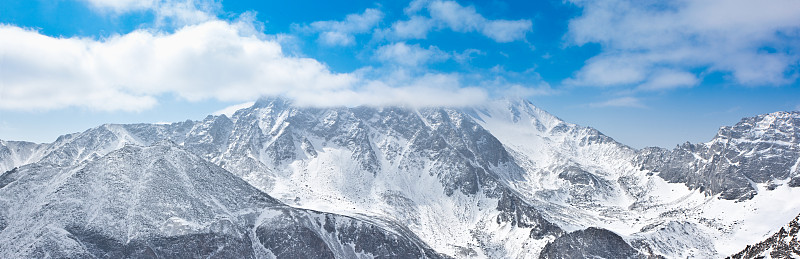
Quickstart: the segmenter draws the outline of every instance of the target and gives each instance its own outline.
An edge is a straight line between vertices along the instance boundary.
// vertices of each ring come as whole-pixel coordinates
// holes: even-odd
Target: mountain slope
[[[324,258],[351,257],[361,254],[378,256],[421,257],[440,257],[412,235],[398,233],[384,229],[374,224],[346,217],[288,207],[258,190],[221,168],[169,142],[159,142],[155,146],[143,147],[128,145],[105,156],[71,166],[62,167],[51,163],[35,163],[4,173],[0,178],[6,184],[0,188],[0,223],[0,255],[7,258],[24,257],[147,257],[151,256],[232,257]]]
[[[254,186],[294,206],[366,218],[379,222],[404,225],[439,251],[456,256],[534,256],[544,244],[562,233],[561,229],[541,216],[540,212],[499,181],[499,177],[517,174],[522,171],[494,138],[463,113],[452,109],[358,108],[319,109],[294,107],[285,99],[265,99],[231,116],[210,116],[203,121],[178,123],[167,125],[104,125],[81,133],[64,136],[46,148],[49,152],[40,162],[67,164],[90,160],[128,143],[147,145],[160,138],[171,139],[188,150],[231,171]]]
[[[744,200],[753,198],[757,193],[756,184],[785,182],[793,187],[800,186],[800,172],[797,167],[800,162],[800,112],[776,112],[743,119],[734,126],[720,128],[717,134],[710,142],[696,144],[686,143],[670,151],[664,149],[652,148],[643,150],[638,161],[644,168],[657,172],[660,176],[668,181],[685,183],[690,189],[697,189],[710,194],[719,194],[722,199]]]
[[[0,140],[0,173],[13,169],[15,167],[31,163],[37,161],[43,152],[42,148],[44,145],[21,141],[8,141]]]
[[[729,257],[734,259],[745,258],[795,258],[800,257],[800,237],[798,237],[798,232],[800,232],[800,215],[794,218],[794,219],[771,236],[765,240],[756,244],[747,246],[744,250]]]
[[[227,116],[209,116],[203,120],[160,125],[147,124],[105,125],[59,138],[56,142],[37,146],[36,153],[28,158],[36,169],[15,170],[0,177],[0,188],[31,172],[78,168],[130,144],[146,146],[167,138],[198,158],[215,164],[280,201],[295,207],[344,215],[362,220],[414,240],[416,235],[438,252],[456,257],[537,258],[549,242],[551,247],[566,243],[572,250],[559,249],[563,254],[582,254],[589,245],[602,243],[608,236],[618,236],[624,241],[607,243],[622,252],[631,247],[643,255],[673,257],[716,257],[738,251],[747,244],[753,244],[800,212],[800,201],[790,198],[800,194],[791,182],[797,167],[784,168],[797,146],[796,125],[789,116],[752,120],[721,135],[739,136],[727,146],[749,143],[755,152],[731,153],[725,158],[738,162],[727,168],[756,168],[758,164],[777,165],[762,173],[765,181],[747,183],[758,194],[746,199],[727,200],[739,185],[717,192],[670,178],[660,166],[672,166],[708,185],[727,181],[728,171],[705,176],[704,167],[692,166],[707,160],[674,160],[671,151],[634,150],[593,129],[565,122],[523,100],[503,100],[471,108],[416,108],[388,107],[322,108],[298,107],[283,98],[261,99],[254,105]],[[324,218],[299,216],[287,212],[289,219],[274,222],[324,222]],[[583,239],[583,247],[569,240]],[[281,243],[276,238],[264,244]]]
[[[509,256],[536,253],[528,250],[539,246],[561,233],[560,229],[543,218],[539,212],[498,181],[499,172],[520,172],[503,148],[493,137],[463,114],[449,109],[370,108],[366,107],[321,109],[295,107],[284,99],[266,99],[234,114],[231,119],[234,123],[227,151],[211,161],[219,161],[254,185],[292,205],[350,215],[363,215],[406,225],[439,251],[455,256]]]
[[[568,231],[577,231],[592,227],[601,227],[617,233],[643,253],[670,257],[714,257],[737,251],[746,244],[751,243],[800,211],[800,202],[790,198],[800,193],[783,176],[791,169],[774,167],[775,175],[764,183],[751,185],[762,193],[744,202],[727,201],[725,195],[687,187],[681,182],[671,183],[663,178],[656,169],[642,165],[650,149],[638,151],[623,145],[593,129],[564,122],[524,100],[501,100],[465,110],[481,125],[498,138],[524,171],[522,181],[508,180],[509,185],[538,207],[549,219]],[[760,127],[773,130],[762,136],[790,136],[785,132],[796,132],[796,124],[778,119],[769,121],[775,125],[761,123]],[[779,157],[781,153],[757,152],[744,159],[756,164],[764,164],[777,159],[791,160],[791,156]],[[766,138],[750,140],[756,145],[763,146],[773,140]],[[789,137],[786,141],[790,150],[797,146],[797,139]],[[702,175],[698,179],[707,179],[699,172],[686,169],[685,173]],[[673,161],[665,164],[678,167],[682,166],[681,162]],[[656,162],[663,158],[652,158]]]

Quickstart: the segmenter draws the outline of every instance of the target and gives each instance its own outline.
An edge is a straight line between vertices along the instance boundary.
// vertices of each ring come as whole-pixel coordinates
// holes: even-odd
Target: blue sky
[[[366,1],[108,0],[4,0],[0,4],[0,139],[50,142],[62,134],[81,131],[103,123],[168,122],[202,118],[221,109],[268,95],[281,95],[295,99],[298,104],[321,106],[353,105],[462,106],[502,97],[522,97],[567,121],[593,127],[626,144],[636,147],[654,146],[671,147],[686,141],[699,142],[710,140],[720,126],[734,124],[742,117],[784,110],[800,110],[800,2],[792,0],[764,1],[729,0],[677,1],[572,0],[568,1]]]

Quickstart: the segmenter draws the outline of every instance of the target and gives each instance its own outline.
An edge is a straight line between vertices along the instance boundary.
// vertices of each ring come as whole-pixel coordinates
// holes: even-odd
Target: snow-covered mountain
[[[686,161],[661,160],[652,156],[653,148],[635,150],[617,142],[594,129],[565,122],[523,100],[501,100],[465,111],[499,140],[524,170],[522,181],[508,181],[508,185],[537,207],[547,218],[567,231],[578,231],[592,227],[604,228],[620,235],[633,246],[645,254],[674,257],[718,257],[735,253],[748,244],[754,243],[800,212],[800,202],[792,198],[800,192],[790,181],[789,177],[797,174],[797,166],[783,166],[789,161],[796,165],[799,140],[797,136],[797,113],[776,113],[742,120],[758,125],[760,132],[744,133],[748,128],[738,124],[734,127],[723,127],[719,132],[730,132],[732,128],[740,131],[739,136],[749,136],[748,140],[739,142],[761,147],[762,152],[742,153],[731,161],[748,161],[748,166],[714,177],[698,176],[710,183],[750,172],[762,165],[762,180],[747,186],[759,192],[748,200],[732,200],[725,194],[735,192],[735,187],[720,188],[715,192],[692,187],[663,175],[656,165],[665,165],[689,168]],[[690,169],[682,173],[702,175],[702,170]]]
[[[4,172],[12,169],[15,167],[31,163],[37,161],[42,151],[42,145],[29,142],[19,141],[8,141],[0,140],[0,172]]]
[[[730,258],[738,259],[745,258],[795,258],[800,257],[800,238],[797,233],[800,232],[800,214],[790,222],[783,227],[782,227],[771,236],[765,240],[756,244],[749,245],[742,251],[731,256]]]
[[[800,186],[800,172],[798,168],[800,161],[800,112],[776,112],[743,119],[732,127],[722,127],[710,142],[696,144],[686,143],[671,150],[652,148],[643,150],[638,162],[644,167],[656,172],[667,181],[685,183],[690,189],[698,189],[709,194],[720,194],[722,199],[731,199],[744,200],[753,198],[758,192],[757,184],[769,184],[771,189],[787,183],[791,187]]]
[[[686,165],[698,161],[674,159],[673,151],[656,149],[634,150],[595,130],[565,122],[523,100],[501,100],[470,108],[408,108],[396,107],[312,108],[295,106],[284,98],[261,99],[252,106],[238,111],[231,116],[210,116],[201,121],[188,121],[170,124],[104,125],[79,133],[62,136],[52,144],[31,144],[5,156],[2,150],[11,142],[0,142],[0,164],[8,168],[34,163],[3,174],[0,185],[21,172],[39,176],[40,167],[75,168],[94,163],[131,146],[160,146],[163,139],[169,140],[203,161],[211,162],[281,203],[288,204],[293,211],[321,211],[340,218],[370,222],[387,231],[402,235],[417,247],[429,246],[436,252],[455,257],[528,258],[540,257],[602,256],[612,253],[640,256],[692,257],[719,257],[740,251],[745,246],[759,241],[800,212],[800,202],[791,199],[800,192],[790,179],[797,174],[797,166],[785,167],[786,154],[797,154],[797,123],[780,119],[752,119],[753,129],[736,124],[736,136],[759,148],[752,152],[731,152],[727,157],[739,170],[704,173],[709,166]],[[737,185],[720,185],[718,179],[736,178],[736,174],[764,176],[749,183],[755,192],[741,200]],[[766,172],[752,173],[758,162],[771,165]],[[695,176],[692,182],[669,177],[679,174]],[[696,148],[698,159],[713,154]],[[667,167],[683,169],[677,173],[665,173]],[[0,224],[12,225],[16,220],[0,219]],[[717,139],[697,146],[714,145]]]
[[[221,168],[167,141],[147,147],[128,145],[99,158],[69,166],[62,166],[46,162],[30,164],[2,174],[0,193],[0,258],[34,257],[186,257],[251,258],[256,257],[305,258],[395,257],[440,257],[412,234],[383,228],[373,223],[342,216],[288,207]]]

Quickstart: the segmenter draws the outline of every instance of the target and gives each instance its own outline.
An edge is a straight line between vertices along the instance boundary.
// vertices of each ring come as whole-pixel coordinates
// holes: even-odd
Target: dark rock
[[[800,214],[792,220],[792,221],[765,240],[753,245],[749,245],[739,252],[727,258],[739,259],[744,258],[763,258],[767,257],[776,258],[795,258],[800,257],[800,236],[798,236],[798,232],[800,232]]]
[[[800,112],[777,112],[743,119],[732,127],[722,127],[711,142],[696,144],[686,143],[671,150],[656,148],[646,148],[641,150],[635,162],[644,169],[659,172],[658,175],[669,182],[684,183],[691,189],[698,189],[710,195],[720,195],[721,199],[736,200],[747,200],[755,196],[758,192],[750,182],[765,183],[775,180],[784,180],[790,178],[791,169],[800,158]],[[789,183],[791,187],[799,186],[800,182]]]
[[[550,259],[561,258],[567,259],[588,258],[646,258],[627,243],[618,235],[608,230],[591,227],[584,230],[580,230],[566,234],[547,244],[540,254],[540,258],[546,258]]]
[[[563,234],[563,230],[556,225],[546,220],[537,210],[514,195],[504,192],[501,198],[498,202],[497,210],[502,212],[497,217],[497,223],[509,222],[514,226],[525,228],[531,228],[530,235],[531,238],[540,239],[546,236],[559,236]]]

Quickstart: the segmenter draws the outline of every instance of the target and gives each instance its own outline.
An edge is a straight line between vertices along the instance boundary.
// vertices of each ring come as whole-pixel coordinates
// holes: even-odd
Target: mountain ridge
[[[24,158],[42,164],[71,166],[92,161],[129,144],[148,146],[167,139],[189,152],[230,172],[258,189],[291,206],[353,217],[417,236],[438,252],[457,257],[537,257],[545,245],[565,236],[592,227],[618,235],[629,245],[649,256],[717,256],[731,250],[719,244],[755,243],[752,238],[734,242],[747,229],[765,229],[776,227],[768,224],[754,228],[754,220],[739,221],[725,215],[721,208],[737,211],[753,208],[764,214],[776,209],[755,204],[777,198],[778,193],[794,192],[789,180],[777,179],[751,186],[761,193],[736,204],[708,197],[728,197],[689,186],[686,182],[662,177],[658,158],[620,143],[592,128],[568,123],[536,107],[527,100],[501,100],[470,108],[342,107],[334,108],[295,107],[288,99],[273,98],[258,100],[253,106],[236,111],[232,116],[209,116],[202,120],[165,124],[106,124],[78,133],[63,136],[53,143],[39,144],[36,155]],[[680,168],[683,175],[697,174],[686,168]],[[3,173],[4,179],[12,179],[14,174]],[[791,139],[789,147],[797,147],[796,139]],[[790,203],[788,207],[800,209],[800,204]],[[691,229],[697,236],[684,234]],[[730,132],[743,130],[732,126]]]
[[[160,141],[151,146],[144,147],[129,144],[100,158],[67,168],[44,164],[24,166],[18,169],[20,176],[0,190],[4,197],[19,197],[11,200],[1,199],[0,203],[12,206],[0,214],[6,223],[0,233],[0,241],[13,238],[16,242],[4,242],[0,251],[8,257],[75,256],[126,257],[159,256],[261,257],[271,254],[278,257],[349,257],[361,253],[389,256],[441,257],[413,236],[397,234],[372,224],[341,216],[292,208],[263,193],[226,171],[184,150],[170,141]],[[37,180],[31,181],[30,177],[44,177],[54,184],[36,187]],[[38,167],[52,167],[52,176],[43,175]],[[23,204],[13,203],[14,200],[25,200]]]

